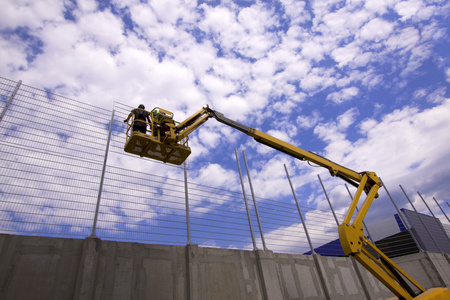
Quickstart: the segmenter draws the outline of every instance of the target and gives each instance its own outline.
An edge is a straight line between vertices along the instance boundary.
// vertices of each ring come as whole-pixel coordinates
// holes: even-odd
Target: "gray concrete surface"
[[[182,300],[261,299],[275,300],[320,299],[386,299],[394,296],[367,271],[349,257],[325,257],[317,255],[297,255],[274,253],[270,251],[250,251],[204,248],[193,245],[181,246],[153,245],[107,241],[91,238],[83,240],[9,235],[0,235],[0,299],[84,299],[178,299]],[[432,253],[418,253],[394,259],[397,263],[426,288],[450,285],[450,271],[448,257]]]

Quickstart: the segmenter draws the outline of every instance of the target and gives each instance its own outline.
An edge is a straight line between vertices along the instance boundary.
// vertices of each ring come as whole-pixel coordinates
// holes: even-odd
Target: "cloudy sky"
[[[0,76],[77,100],[112,110],[117,102],[134,107],[142,103],[148,108],[159,106],[174,112],[176,120],[180,121],[207,104],[231,118],[307,150],[315,152],[356,171],[374,170],[384,181],[400,206],[408,208],[406,199],[398,186],[403,186],[421,211],[427,212],[416,191],[430,200],[434,197],[442,203],[450,202],[450,92],[450,49],[449,28],[450,5],[446,0],[350,0],[346,1],[330,0],[304,1],[294,0],[184,0],[147,1],[141,0],[4,0],[0,12]],[[327,171],[293,159],[257,143],[243,134],[212,120],[191,135],[192,154],[188,161],[190,178],[193,182],[236,190],[240,189],[234,150],[245,151],[257,195],[264,198],[292,197],[283,165],[287,165],[303,205],[325,209],[327,205],[316,175],[323,179],[337,211],[344,213],[349,203],[348,194],[342,182],[330,178]],[[384,191],[370,211],[375,218],[395,213]],[[161,175],[174,173],[173,168],[160,168]]]

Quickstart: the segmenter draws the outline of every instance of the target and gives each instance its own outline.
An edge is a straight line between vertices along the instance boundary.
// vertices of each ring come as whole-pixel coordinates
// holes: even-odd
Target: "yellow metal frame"
[[[160,113],[157,115],[152,112],[148,112],[152,123],[144,122],[149,127],[147,132],[151,134],[146,134],[136,131],[132,131],[134,121],[134,113],[127,124],[126,135],[126,140],[124,148],[125,152],[157,160],[176,165],[181,165],[191,153],[191,149],[188,145],[188,137],[178,141],[173,141],[169,139],[170,135],[170,131],[163,136],[161,134],[161,130],[158,129],[158,125],[162,124],[163,121],[167,122],[168,128],[172,128],[175,123],[173,120],[173,114],[166,110],[158,108]]]

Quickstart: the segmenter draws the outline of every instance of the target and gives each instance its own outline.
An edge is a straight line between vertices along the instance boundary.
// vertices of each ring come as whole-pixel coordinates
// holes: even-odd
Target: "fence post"
[[[9,98],[0,116],[0,122],[1,122],[6,112],[15,96],[23,81],[19,80],[15,88]]]
[[[89,237],[93,238],[97,238],[95,231],[96,231],[96,227],[98,218],[99,208],[102,191],[106,167],[108,152],[109,152],[109,148],[113,124],[115,111],[113,108],[109,129],[108,138],[106,147],[105,152],[103,166],[101,178],[99,188],[96,207],[92,229],[91,235]]]
[[[286,165],[284,163],[284,166],[289,183],[292,191],[297,208],[298,212],[300,216],[305,233],[311,250],[311,254],[316,254],[313,247],[311,239],[308,232],[307,227],[300,208],[298,200],[296,196],[295,190],[291,181],[290,176],[287,169]]]
[[[404,194],[409,202],[416,213],[420,221],[424,227],[430,237],[433,241],[434,243],[437,247],[440,252],[443,253],[442,249],[440,247],[437,243],[427,227],[422,219],[421,215],[419,213],[415,207],[405,191],[401,185],[399,185]]]
[[[327,193],[320,176],[319,175],[318,173],[317,175],[319,180],[325,195],[331,210],[337,225],[338,226],[340,225],[334,210],[330,200]]]
[[[186,162],[184,162],[184,173],[185,191],[186,216],[187,230],[187,242],[188,244],[192,244],[191,237],[190,223],[189,206],[188,190],[187,171]]]
[[[249,210],[247,198],[244,185],[242,174],[238,155],[236,147],[235,149],[235,153],[238,169],[241,183],[244,200],[247,214],[249,226],[250,231],[253,245],[253,250],[257,250],[257,247],[252,224],[251,220],[250,211],[251,210]]]
[[[256,215],[259,227],[261,238],[264,250],[268,250],[265,243],[264,235],[260,219],[258,211],[257,206],[256,200],[252,184],[248,166],[244,150],[243,152],[243,155],[245,164],[251,192],[255,210]]]
[[[450,220],[449,218],[442,208],[439,203],[435,198],[434,196],[433,198],[434,200],[444,215],[447,219],[450,224]]]

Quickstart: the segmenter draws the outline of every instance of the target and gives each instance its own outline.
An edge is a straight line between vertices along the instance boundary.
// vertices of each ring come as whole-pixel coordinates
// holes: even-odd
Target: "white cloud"
[[[348,64],[353,61],[360,51],[359,47],[354,44],[349,44],[344,47],[338,48],[332,51],[332,56],[337,63],[338,63],[339,67],[342,67]]]
[[[393,7],[393,5],[398,1],[396,0],[367,0],[364,5],[369,11],[381,14],[386,13],[389,8]]]
[[[316,110],[312,112],[312,115],[308,116],[298,116],[296,120],[297,123],[300,128],[304,128],[309,129],[314,127],[317,123],[323,119],[318,111],[316,111]]]
[[[139,26],[143,28],[147,28],[152,27],[157,24],[157,17],[153,10],[152,10],[150,6],[143,4],[137,4],[139,5],[134,5],[130,7],[130,13],[133,20]]]
[[[313,40],[309,40],[302,43],[301,48],[301,53],[305,58],[312,59],[319,61],[323,58],[323,56],[326,51],[326,50],[322,44]]]
[[[276,44],[278,40],[275,34],[265,30],[276,24],[276,19],[272,17],[272,12],[265,10],[263,6],[256,5],[242,10],[238,13],[227,8],[218,6],[214,8],[204,5],[202,5],[205,17],[199,22],[199,27],[209,35],[212,35],[213,40],[220,45],[227,55],[237,52],[246,57],[255,58],[261,58]]]
[[[212,99],[213,103],[211,107],[221,112],[226,116],[236,121],[246,120],[246,116],[249,112],[254,111],[251,107],[255,104],[244,101],[242,97],[235,95],[233,95],[225,99],[219,98],[221,99]]]
[[[79,0],[81,1],[77,1],[77,6],[81,13],[89,13],[94,12],[97,8],[97,2],[94,0]]]
[[[276,70],[276,63],[273,61],[266,58],[265,58],[258,60],[253,64],[251,66],[252,73],[256,78],[267,77],[271,77],[274,73]]]
[[[432,52],[429,46],[427,45],[419,45],[417,46],[411,50],[411,54],[410,58],[405,67],[402,71],[401,74],[402,76],[406,76],[407,74],[412,72],[416,70],[420,67],[421,67],[424,61],[429,58]]]
[[[380,122],[370,119],[360,124],[360,130],[367,136],[355,144],[351,152],[344,160],[345,165],[358,166],[365,169],[376,171],[378,175],[382,177],[385,183],[405,183],[411,188],[433,193],[441,198],[446,198],[450,197],[448,190],[438,183],[448,176],[448,168],[442,163],[450,158],[447,150],[450,146],[448,139],[442,138],[450,128],[450,122],[448,116],[450,112],[450,100],[446,99],[441,105],[422,111],[409,107],[397,110],[385,116]]]
[[[309,14],[305,12],[304,7],[305,9],[306,2],[302,1],[290,0],[283,0],[279,1],[283,4],[285,10],[285,14],[292,20],[295,22],[301,22],[306,20],[309,19]]]
[[[339,129],[346,129],[355,122],[355,118],[359,113],[358,109],[356,108],[351,108],[344,113],[338,116],[337,119],[338,123],[337,124]]]
[[[322,123],[317,125],[314,129],[314,133],[321,139],[327,143],[325,150],[327,154],[326,157],[338,163],[342,161],[345,154],[353,152],[352,151],[353,146],[351,142],[346,139],[346,130],[356,121],[356,117],[360,112],[355,108],[353,108],[348,110],[341,115],[337,116],[336,121],[331,121],[327,123]]]
[[[290,138],[290,137],[289,133],[283,130],[284,131],[276,130],[270,130],[266,133],[268,134],[285,142],[291,143]]]
[[[168,106],[176,107],[189,105],[190,106],[197,104],[198,108],[194,108],[194,110],[198,109],[206,102],[204,97],[195,85],[195,78],[191,70],[182,65],[177,61],[164,61],[157,65],[156,65],[149,77],[149,83],[153,90],[152,94],[158,97],[165,96],[169,101]],[[173,101],[173,105],[169,103]]]
[[[256,171],[254,168],[250,168],[251,179],[254,191],[255,191],[256,197],[265,198],[269,198],[278,197],[282,195],[287,195],[291,192],[284,167],[285,163],[289,169],[290,164],[287,156],[274,151],[274,153],[268,161],[259,161]],[[260,150],[272,149],[264,145]],[[247,156],[247,160],[252,159]]]
[[[441,103],[445,102],[447,98],[446,97],[447,88],[445,87],[440,87],[435,90],[430,92],[427,96],[426,99],[431,103]]]
[[[42,1],[18,0],[7,0],[2,2],[2,8],[0,11],[1,28],[5,28],[28,27],[33,30],[41,27],[44,22],[58,22],[63,20],[62,13],[64,9],[64,2],[56,0]]]
[[[390,35],[394,28],[394,25],[390,22],[377,18],[376,18],[365,24],[361,29],[361,37],[364,39],[369,40],[373,40],[378,42],[385,39]]]
[[[86,42],[86,40],[91,41],[96,43],[98,47],[114,47],[123,42],[124,38],[122,35],[123,31],[122,27],[123,27],[122,21],[119,19],[109,11],[103,12],[97,12],[80,16],[77,25],[78,29],[82,32],[82,36],[80,37],[84,40],[78,42]]]
[[[283,77],[284,75],[287,80],[289,78],[290,80],[301,79],[305,77],[311,69],[311,66],[309,62],[305,60],[296,60],[296,61],[289,63],[283,73]]]
[[[249,36],[240,40],[236,45],[236,49],[243,55],[247,57],[258,59],[263,58],[272,47],[276,44],[277,40],[276,36],[271,33],[267,33],[263,35]]]
[[[207,128],[203,127],[198,130],[198,137],[202,144],[207,146],[209,148],[213,148],[217,147],[221,140],[221,136],[219,132],[214,132],[216,131],[211,130],[211,128]]]
[[[14,73],[18,70],[27,66],[27,55],[26,44],[18,40],[14,39],[6,40],[1,38],[0,43],[0,55],[2,58],[0,61],[0,68],[4,71],[2,72]]]
[[[243,79],[248,78],[250,71],[250,64],[246,62],[239,59],[227,58],[228,59],[222,58],[215,58],[212,67],[215,74],[226,80],[239,80]]]
[[[257,4],[243,9],[238,13],[237,19],[242,26],[251,34],[264,35],[267,28],[273,26],[277,24],[277,19],[273,16],[273,12],[267,10],[262,6]]]
[[[350,100],[359,94],[359,89],[355,87],[349,87],[336,92],[334,92],[328,95],[326,99],[328,100],[332,100],[334,102],[339,104],[340,103]]]
[[[222,78],[212,75],[205,75],[202,79],[201,77],[201,82],[203,86],[212,96],[211,98],[219,98],[224,97],[229,94],[234,92],[236,88],[236,86],[232,81],[228,80],[220,79]]]
[[[335,83],[335,79],[333,76],[334,71],[329,69],[319,68],[313,68],[307,75],[306,77],[301,80],[300,85],[301,88],[308,92],[315,93],[327,87],[331,86]]]
[[[176,48],[172,51],[169,51],[170,56],[176,59],[182,63],[188,68],[193,70],[196,78],[200,78],[202,76],[211,68],[213,64],[216,60],[216,49],[212,45],[210,41],[206,41],[200,44],[195,42],[194,39],[190,41],[185,41],[182,48]]]
[[[395,35],[390,37],[386,42],[389,47],[393,50],[401,49],[404,50],[410,50],[416,46],[420,39],[420,35],[418,30],[412,27],[408,27],[408,28],[403,29]]]
[[[224,168],[218,164],[209,164],[205,167],[201,168],[198,172],[197,176],[192,180],[195,182],[199,182],[204,185],[212,186],[217,187],[226,187],[232,185],[238,185],[237,179],[238,177],[235,171],[228,170]]]
[[[412,17],[413,16],[417,15],[418,11],[420,11],[423,7],[422,8],[423,4],[422,1],[418,0],[410,0],[408,1],[403,1],[396,3],[394,7],[395,7],[396,12],[402,17],[402,20],[406,20]]]
[[[194,17],[192,14],[191,10],[194,4],[192,1],[187,1],[180,5],[180,2],[176,0],[166,0],[164,1],[157,1],[151,2],[151,6],[158,17],[158,19],[165,23],[168,23],[174,25],[176,24],[178,20],[183,19],[184,22],[190,22]]]
[[[200,28],[207,32],[211,32],[217,34],[224,32],[231,29],[235,29],[237,25],[235,17],[233,12],[228,9],[224,7],[219,7],[213,8],[207,7],[209,6],[202,5],[202,7],[205,11],[205,17],[200,23]]]

